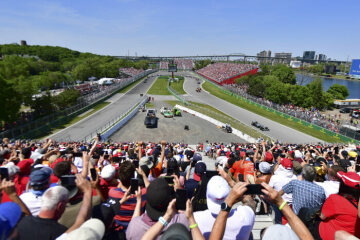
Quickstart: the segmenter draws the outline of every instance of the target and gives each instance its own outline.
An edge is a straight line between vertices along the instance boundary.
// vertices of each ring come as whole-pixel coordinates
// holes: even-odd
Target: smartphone
[[[82,157],[83,156],[82,152],[73,152],[73,156],[76,157]]]
[[[8,182],[9,180],[9,176],[8,169],[4,167],[1,167],[0,170],[0,176],[1,180],[6,179]]]
[[[247,189],[245,193],[243,193],[248,195],[250,194],[254,194],[259,195],[264,194],[261,190],[265,188],[260,184],[250,184],[246,186]]]
[[[64,175],[60,177],[61,185],[68,186],[76,186],[75,179],[76,181],[76,176],[74,175]]]
[[[187,191],[184,189],[177,189],[175,193],[176,199],[176,201],[175,205],[177,210],[185,210],[186,208],[187,195]]]
[[[136,191],[138,190],[139,182],[138,184],[138,179],[136,178],[132,178],[131,181],[131,188],[130,192],[131,194],[135,194],[135,190]]]
[[[244,182],[244,175],[242,174],[238,174],[238,178],[240,182]]]
[[[255,162],[255,169],[258,170],[259,170],[259,165],[260,163],[259,162]]]
[[[91,177],[93,181],[96,181],[97,177],[97,173],[95,168],[90,168]]]
[[[334,147],[334,150],[336,155],[339,154],[339,147]]]
[[[219,175],[220,174],[216,171],[212,170],[213,171],[207,170],[209,171],[205,171],[207,172],[205,173],[208,178],[212,178],[211,177]]]
[[[133,165],[136,167],[134,168],[139,168],[139,160],[133,160]]]
[[[168,185],[173,185],[174,183],[174,177],[172,176],[164,176],[164,179],[167,181]]]

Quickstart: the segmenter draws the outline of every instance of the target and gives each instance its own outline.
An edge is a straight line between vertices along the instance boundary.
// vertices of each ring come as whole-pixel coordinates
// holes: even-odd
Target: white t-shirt
[[[295,180],[298,178],[292,172],[292,170],[287,170],[285,169],[280,165],[273,176],[271,177],[269,182],[269,186],[273,187],[278,192],[282,190],[283,186],[290,182],[291,180]],[[289,203],[292,203],[292,195],[290,192],[289,194],[285,193],[284,192],[283,199]]]
[[[29,192],[24,192],[24,193],[20,195],[20,198],[28,208],[33,216],[38,216],[40,212],[42,196],[37,196],[33,193],[31,191]]]
[[[254,212],[250,207],[246,206],[239,206],[236,208],[231,210],[229,215],[227,219],[226,226],[223,238],[225,240],[248,240],[254,224],[255,220],[255,216]],[[206,210],[202,211],[194,212],[194,218],[197,223],[199,228],[205,239],[209,239],[212,229],[216,219],[217,215],[211,213],[210,210]]]
[[[315,183],[324,188],[326,197],[327,198],[332,194],[337,194],[339,191],[340,182],[338,181],[325,181],[323,182],[315,182]]]

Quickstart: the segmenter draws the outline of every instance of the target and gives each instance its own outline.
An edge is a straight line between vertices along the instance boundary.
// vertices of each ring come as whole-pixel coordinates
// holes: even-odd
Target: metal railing
[[[107,140],[107,139],[111,134],[103,136],[122,120],[128,116],[130,116],[131,117],[126,120],[130,120],[130,118],[134,116],[141,106],[142,106],[147,102],[148,98],[148,96],[144,96],[141,100],[127,110],[124,113],[117,117],[109,121],[104,125],[85,137],[84,140],[85,142],[90,141],[99,134],[100,134],[103,140]],[[123,122],[124,125],[127,122]],[[122,126],[116,126],[120,128]]]
[[[33,139],[43,135],[50,131],[51,128],[65,124],[68,120],[72,118],[76,115],[78,115],[87,111],[96,104],[107,99],[120,90],[124,88],[143,77],[148,75],[157,71],[158,70],[148,70],[150,71],[145,71],[140,74],[128,79],[119,82],[106,88],[104,91],[96,93],[86,96],[82,98],[81,102],[74,106],[68,108],[43,117],[28,123],[21,126],[15,127],[0,133],[0,138],[29,138]]]

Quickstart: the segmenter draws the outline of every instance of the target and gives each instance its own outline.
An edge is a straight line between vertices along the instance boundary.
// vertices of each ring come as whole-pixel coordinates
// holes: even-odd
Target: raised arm
[[[265,183],[261,183],[261,184],[264,188],[262,192],[267,195],[271,202],[273,202],[281,211],[288,221],[292,229],[297,235],[300,239],[306,240],[310,240],[314,238],[313,237],[310,232],[304,224],[291,209],[288,204],[286,204],[280,194],[280,193],[275,190]]]
[[[228,215],[229,215],[230,211],[220,211],[213,226],[209,240],[219,240],[223,239],[223,237],[226,225]],[[249,183],[237,182],[231,190],[228,196],[226,197],[225,202],[230,208],[236,203],[237,203],[239,199],[244,193],[247,189],[246,187]]]
[[[11,201],[17,204],[21,207],[22,212],[26,215],[31,215],[31,213],[27,207],[19,197],[16,191],[14,182],[10,181],[5,180],[7,179],[3,179],[0,186],[0,191],[3,190],[8,196]]]
[[[89,219],[91,215],[92,203],[92,190],[90,182],[88,181],[79,174],[77,174],[76,177],[76,184],[79,189],[84,193],[82,203],[79,211],[74,224],[65,232],[68,233],[80,227],[85,221]]]
[[[88,174],[89,168],[90,155],[86,152],[84,150],[82,158],[83,160],[83,168],[81,174],[81,175],[83,178],[87,178]]]

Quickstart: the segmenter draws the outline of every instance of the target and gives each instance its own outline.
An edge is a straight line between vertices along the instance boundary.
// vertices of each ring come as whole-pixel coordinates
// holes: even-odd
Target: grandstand
[[[126,74],[132,77],[141,73],[145,70],[141,69],[137,69],[133,67],[129,67],[131,68],[121,68],[120,67],[119,72],[122,73]]]
[[[180,59],[174,59],[174,63],[177,64],[177,69],[180,70],[192,70],[194,66],[194,64],[193,60],[189,59],[182,59],[178,58]],[[167,70],[169,62],[167,61],[161,61],[160,64],[160,69],[164,69]]]
[[[258,70],[257,66],[255,65],[249,64],[227,63],[219,62],[217,63],[211,64],[197,71],[196,72],[202,76],[212,81],[221,85],[226,84],[233,84],[235,79],[250,74],[256,74]]]

